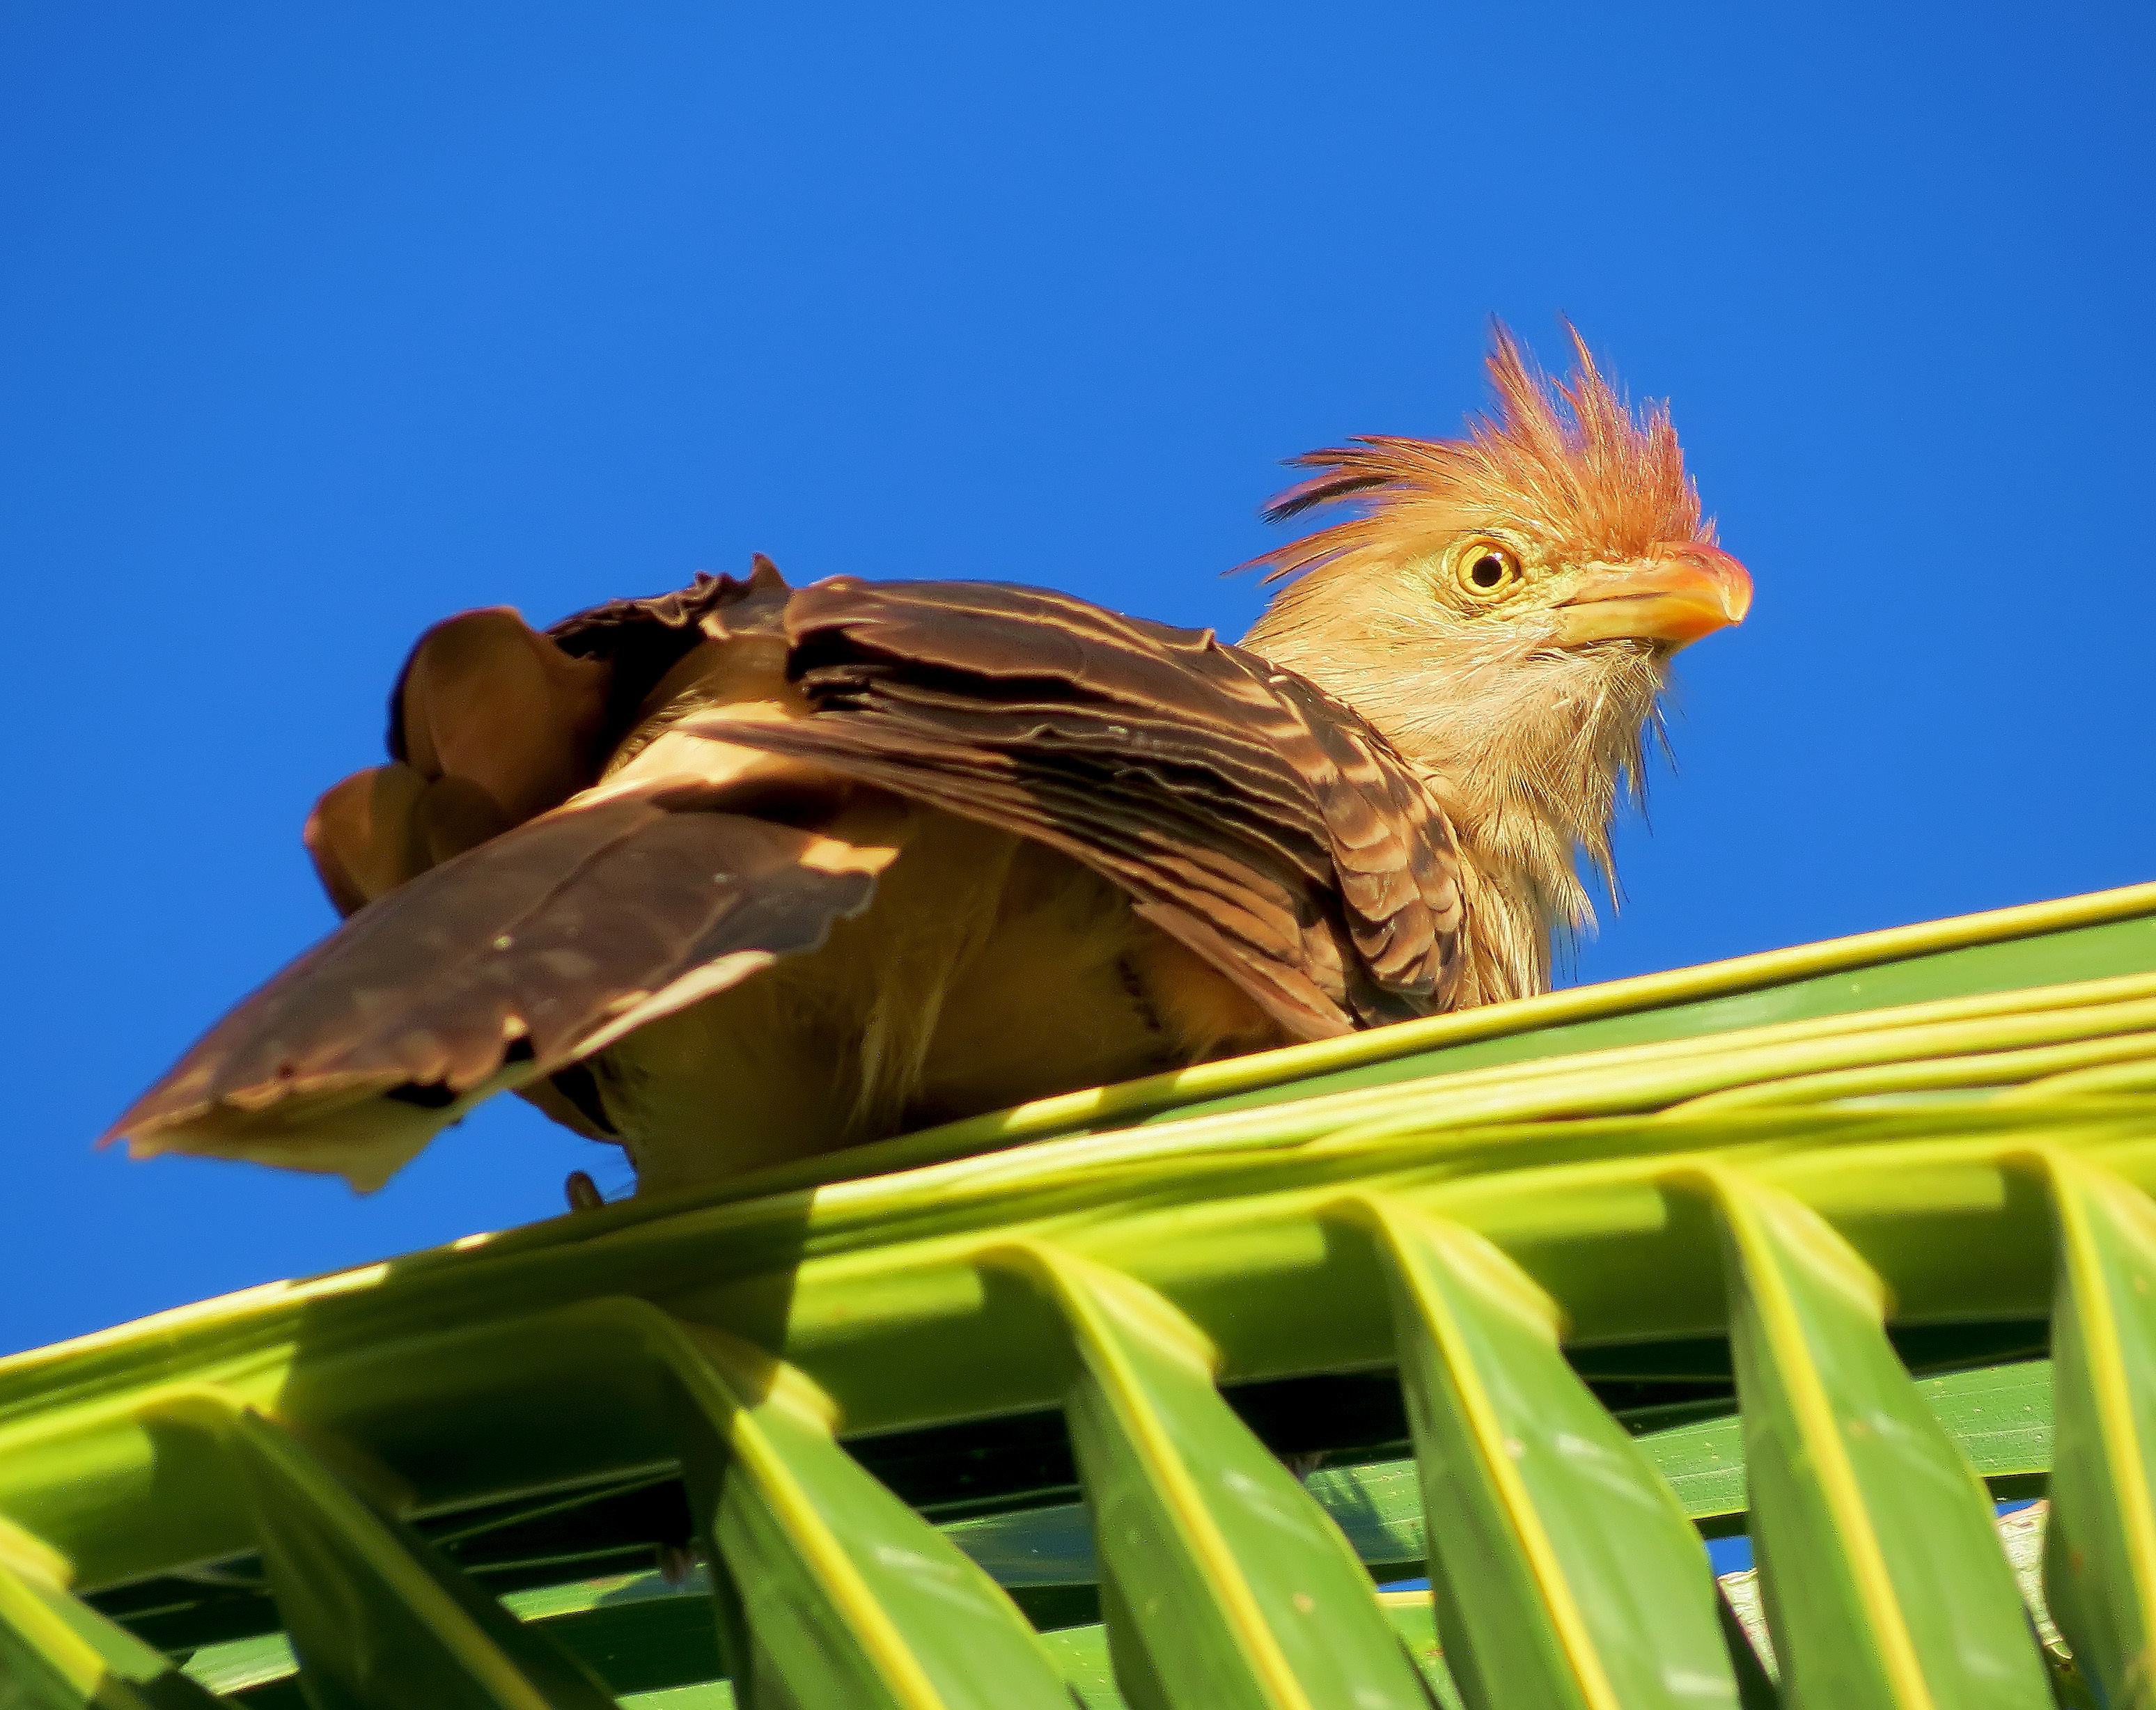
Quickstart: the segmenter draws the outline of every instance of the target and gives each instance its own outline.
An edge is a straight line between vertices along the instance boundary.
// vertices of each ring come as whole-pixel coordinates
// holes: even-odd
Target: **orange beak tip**
[[[1748,573],[1733,557],[1712,546],[1687,542],[1656,547],[1642,568],[1598,578],[1558,609],[1561,639],[1567,645],[1620,638],[1660,641],[1678,649],[1716,631],[1743,622],[1750,608],[1753,588]]]
[[[1690,559],[1698,568],[1702,574],[1720,591],[1722,607],[1729,625],[1740,624],[1749,613],[1753,593],[1752,579],[1743,564],[1729,554],[1714,547],[1697,545],[1686,549],[1682,556]]]

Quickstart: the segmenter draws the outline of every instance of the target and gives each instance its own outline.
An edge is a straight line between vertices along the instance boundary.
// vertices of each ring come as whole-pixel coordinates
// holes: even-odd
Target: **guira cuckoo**
[[[304,838],[344,924],[231,1012],[115,1125],[138,1155],[171,1151],[250,1158],[377,1185],[481,1097],[511,1087],[578,1132],[624,1147],[644,1190],[692,1183],[1078,1087],[1545,989],[1553,937],[1589,917],[1578,857],[1609,867],[1610,831],[1676,649],[1744,617],[1749,578],[1714,542],[1665,408],[1635,415],[1579,348],[1570,380],[1549,382],[1500,330],[1490,360],[1496,406],[1455,441],[1366,438],[1296,460],[1312,473],[1269,506],[1270,518],[1339,517],[1259,561],[1282,586],[1241,646],[1025,586],[833,578],[796,591],[761,558],[752,575],[595,607],[539,633],[506,607],[456,615],[421,636],[392,694],[387,763],[347,778],[321,799]]]

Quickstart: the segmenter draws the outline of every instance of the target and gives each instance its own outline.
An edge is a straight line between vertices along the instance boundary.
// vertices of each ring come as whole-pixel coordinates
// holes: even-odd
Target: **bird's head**
[[[1245,644],[1345,699],[1424,768],[1484,880],[1528,899],[1543,951],[1520,950],[1508,989],[1537,989],[1546,981],[1548,930],[1592,919],[1573,864],[1578,850],[1609,871],[1610,824],[1620,792],[1640,787],[1641,749],[1676,650],[1745,616],[1752,588],[1743,567],[1716,545],[1665,408],[1635,413],[1602,377],[1575,332],[1576,372],[1561,385],[1543,376],[1500,327],[1489,360],[1497,408],[1453,441],[1371,436],[1294,460],[1314,473],[1266,507],[1270,521],[1342,505],[1351,513],[1255,561],[1284,586]]]

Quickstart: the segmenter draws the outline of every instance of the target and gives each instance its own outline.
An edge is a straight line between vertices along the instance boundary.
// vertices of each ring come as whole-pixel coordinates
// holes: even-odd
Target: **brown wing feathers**
[[[423,637],[392,701],[391,763],[331,791],[309,826],[309,841],[346,925],[240,1005],[115,1126],[141,1150],[207,1150],[339,1170],[371,1186],[478,1096],[551,1074],[641,1024],[823,943],[833,924],[870,906],[878,872],[899,855],[903,801],[940,809],[1057,849],[1112,881],[1145,917],[1242,988],[1294,1036],[1314,1037],[1443,1008],[1457,982],[1462,926],[1457,854],[1442,814],[1382,737],[1313,686],[1206,634],[1147,623],[1040,591],[991,584],[826,583],[794,593],[762,562],[749,583],[706,577],[680,593],[593,609],[541,637],[506,611],[466,614]],[[771,817],[747,797],[666,768],[706,747],[700,737],[764,754],[816,781],[808,809]],[[716,660],[732,659],[793,710],[755,723],[697,700]],[[671,747],[594,790],[592,784],[662,730]]]
[[[520,1066],[515,1081],[547,1075],[625,1031],[777,960],[819,947],[834,920],[860,912],[894,850],[838,850],[819,834],[729,814],[701,811],[694,799],[654,788],[548,816],[470,851],[377,901],[244,1003],[115,1127],[117,1132],[155,1137],[145,1149],[228,1150],[341,1170],[369,1187],[387,1178],[469,1093],[490,1090],[506,1063]],[[415,1109],[435,1112],[407,1148],[377,1132],[378,1109],[352,1130],[349,1156],[330,1157],[355,1105],[401,1091]],[[203,1145],[223,1133],[239,1143]]]
[[[885,788],[1052,844],[1130,891],[1147,917],[1208,957],[1301,1037],[1318,1036],[1440,1008],[1455,974],[1461,922],[1455,852],[1441,814],[1389,746],[1348,709],[1306,683],[1204,633],[1133,619],[1047,591],[983,583],[864,583],[840,578],[798,593],[785,609],[793,675],[817,716],[727,737],[808,759]],[[720,734],[716,720],[682,725]]]

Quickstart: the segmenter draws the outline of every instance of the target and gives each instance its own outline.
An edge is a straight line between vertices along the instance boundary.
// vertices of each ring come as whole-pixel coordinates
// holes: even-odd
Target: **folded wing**
[[[1118,886],[1137,912],[1252,999],[1292,1037],[1317,1038],[1445,1008],[1457,991],[1464,939],[1459,857],[1444,815],[1399,756],[1349,709],[1242,649],[1038,590],[986,583],[822,583],[796,593],[764,563],[748,583],[706,578],[680,593],[594,608],[542,636],[504,611],[465,614],[424,636],[392,699],[391,763],[332,789],[309,825],[309,844],[346,925],[240,1004],[114,1126],[139,1154],[178,1149],[331,1170],[372,1187],[481,1096],[514,1087],[588,1133],[561,1072],[640,1025],[823,945],[834,922],[864,911],[920,808],[937,809],[1054,848]]]
[[[1298,1037],[1318,1037],[1444,1009],[1460,978],[1463,922],[1458,853],[1441,810],[1389,746],[1352,711],[1306,681],[1204,633],[1134,619],[1047,591],[988,583],[860,582],[840,578],[795,593],[783,609],[790,675],[814,709],[808,718],[743,729],[720,710],[676,727],[781,754],[1053,845],[1129,891],[1140,913],[1232,978]]]

